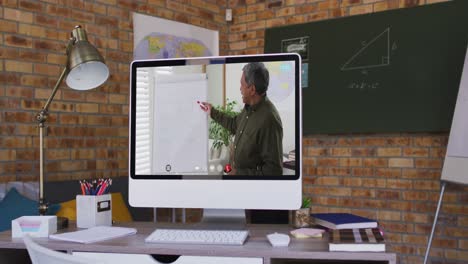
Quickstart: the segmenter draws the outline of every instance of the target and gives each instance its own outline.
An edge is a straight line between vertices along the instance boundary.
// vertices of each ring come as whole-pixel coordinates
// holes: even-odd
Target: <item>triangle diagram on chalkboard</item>
[[[371,40],[371,41],[362,43],[363,47],[348,60],[341,68],[342,71],[361,69],[366,69],[378,67],[386,66],[390,65],[390,28],[387,29]]]

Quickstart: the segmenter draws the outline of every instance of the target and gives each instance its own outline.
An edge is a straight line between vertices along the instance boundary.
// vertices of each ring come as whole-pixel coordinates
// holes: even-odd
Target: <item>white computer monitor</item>
[[[302,198],[302,135],[301,60],[298,54],[263,54],[261,55],[231,56],[132,61],[130,73],[130,98],[129,121],[130,125],[129,154],[129,204],[135,207],[237,209],[277,209],[292,210],[300,207]],[[281,174],[262,172],[262,166],[256,168],[256,172],[229,174],[225,173],[226,165],[233,162],[234,142],[219,149],[212,147],[220,144],[219,129],[206,112],[202,111],[198,102],[207,102],[215,106],[225,106],[230,103],[232,112],[241,112],[245,106],[240,90],[241,81],[245,64],[262,62],[269,74],[269,84],[266,94],[269,100],[276,108],[282,124],[282,139],[275,151],[282,149],[279,163],[282,167]],[[270,137],[274,140],[273,131],[264,131],[263,137]],[[252,144],[257,144],[257,138],[251,138]]]

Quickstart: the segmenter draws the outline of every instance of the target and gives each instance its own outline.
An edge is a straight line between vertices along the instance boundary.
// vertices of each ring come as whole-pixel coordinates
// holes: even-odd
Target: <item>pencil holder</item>
[[[97,226],[111,226],[112,222],[111,197],[110,193],[103,195],[77,195],[76,199],[77,225],[78,228],[87,228]]]

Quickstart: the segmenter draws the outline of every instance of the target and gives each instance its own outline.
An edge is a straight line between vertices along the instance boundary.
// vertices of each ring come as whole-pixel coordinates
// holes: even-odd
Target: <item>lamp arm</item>
[[[48,109],[55,96],[56,92],[57,92],[59,87],[65,76],[68,72],[68,68],[64,68],[60,76],[53,89],[51,94],[48,99],[46,103],[43,107],[41,111],[37,114],[36,119],[38,122],[42,123],[46,121],[48,113]]]
[[[39,132],[40,157],[40,161],[39,190],[39,204],[38,209],[40,215],[45,215],[48,209],[48,205],[45,201],[44,196],[44,161],[44,130],[45,126],[44,125],[48,117],[48,109],[55,96],[56,93],[61,83],[67,74],[68,74],[69,70],[68,66],[66,66],[61,73],[53,89],[51,94],[42,109],[36,116],[36,121],[38,122]],[[68,58],[69,51],[75,39],[71,38],[68,43],[66,49],[67,56]]]
[[[45,215],[48,209],[48,204],[45,202],[44,197],[43,182],[44,184],[44,128],[45,128],[44,124],[48,117],[48,110],[49,106],[53,99],[61,83],[68,71],[67,67],[65,67],[60,76],[52,92],[42,110],[38,113],[36,117],[36,121],[38,122],[39,130],[40,157],[40,161],[39,190],[39,215]]]
[[[43,107],[41,111],[37,114],[36,119],[40,124],[45,122],[47,120],[48,114],[48,110],[49,106],[53,100],[58,89],[60,85],[64,78],[68,73],[70,69],[66,66],[63,70],[59,77],[59,78],[54,87],[51,94],[48,99],[46,103]],[[67,64],[68,66],[68,60],[69,60],[68,56],[70,52],[70,50],[74,43],[76,39],[76,38],[73,37],[69,39],[69,40],[66,47],[67,60]]]

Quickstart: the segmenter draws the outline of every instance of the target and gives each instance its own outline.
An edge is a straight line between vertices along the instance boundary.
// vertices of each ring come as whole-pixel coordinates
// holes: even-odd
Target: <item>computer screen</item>
[[[136,207],[195,208],[240,209],[296,209],[300,207],[302,194],[302,149],[301,64],[300,56],[296,54],[262,54],[262,55],[228,56],[132,61],[130,70],[129,149],[129,203]]]

